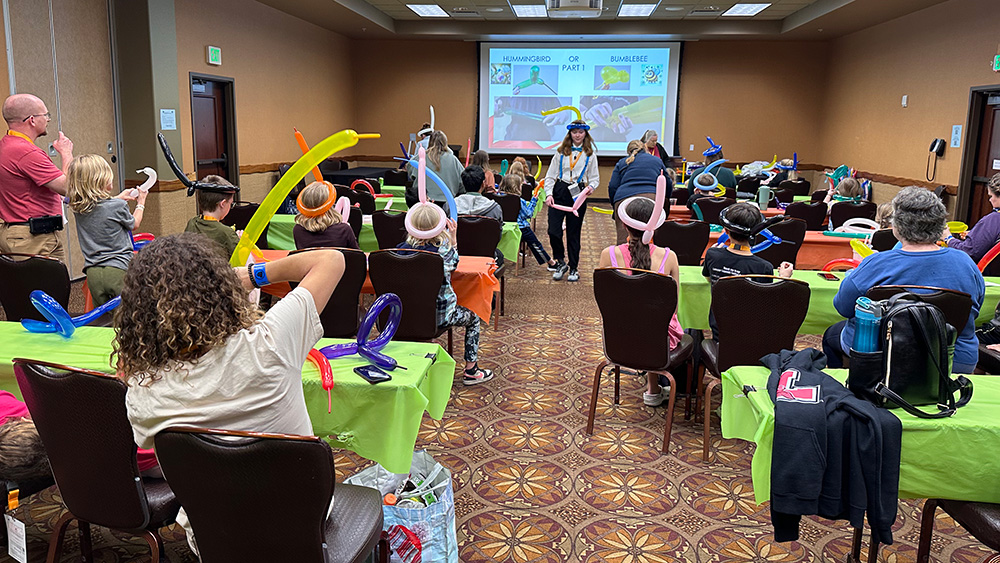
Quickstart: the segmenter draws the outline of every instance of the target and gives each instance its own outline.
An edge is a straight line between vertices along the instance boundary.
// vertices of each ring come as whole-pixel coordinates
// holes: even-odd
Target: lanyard
[[[590,155],[587,155],[583,169],[580,175],[577,179],[577,183],[579,184],[583,182],[584,176],[589,165]],[[563,179],[562,178],[564,171],[564,167],[563,163],[564,155],[560,154],[560,174],[559,179]],[[579,157],[578,155],[575,160],[571,155],[571,178],[572,174],[573,168],[578,161]]]

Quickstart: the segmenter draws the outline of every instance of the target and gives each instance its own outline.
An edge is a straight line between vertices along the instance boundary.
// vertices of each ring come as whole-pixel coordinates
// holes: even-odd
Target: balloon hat
[[[757,253],[769,247],[773,244],[782,244],[783,240],[770,232],[769,227],[784,220],[785,216],[776,216],[765,220],[759,210],[751,206],[756,212],[755,226],[749,227],[735,223],[726,217],[728,211],[739,203],[724,208],[719,214],[720,222],[724,228],[751,241],[758,235],[764,236],[764,240],[751,248],[751,253]],[[719,238],[717,244],[723,244],[728,241],[729,237],[727,233],[723,233]]]
[[[435,130],[435,116],[434,107],[429,105],[430,111],[430,123],[429,127],[421,130],[416,133],[421,136],[428,135]]]
[[[715,168],[720,167],[724,163],[728,161],[727,159],[720,159],[702,168],[694,177],[692,184],[696,189],[703,191],[708,191],[713,190],[720,186],[716,177],[711,171]],[[709,185],[704,185],[699,182],[699,178],[703,175],[707,175],[712,179],[712,183]]]
[[[575,129],[582,129],[586,131],[590,131],[590,126],[585,123],[571,123],[566,126],[567,130],[571,131]]]
[[[71,337],[76,328],[89,324],[105,313],[114,309],[121,303],[121,296],[116,297],[89,312],[77,317],[71,317],[63,307],[52,297],[43,291],[34,289],[29,295],[31,303],[49,322],[45,322],[32,319],[22,319],[21,324],[27,331],[35,333],[56,333],[65,338]]]
[[[417,177],[419,202],[410,208],[410,212],[406,214],[404,222],[407,232],[414,238],[423,240],[435,238],[447,227],[447,218],[444,211],[438,206],[427,200],[426,189],[426,152],[423,146],[418,148],[418,170]],[[419,208],[428,206],[436,211],[439,217],[437,224],[429,230],[421,230],[415,227],[412,222],[413,211]],[[449,209],[454,209],[455,205],[453,200],[449,204]],[[442,189],[446,193],[451,193],[446,186]]]
[[[665,222],[666,218],[663,208],[666,192],[666,179],[662,172],[656,182],[656,192],[653,210],[648,221],[644,223],[629,216],[627,212],[627,207],[633,200],[640,199],[648,199],[640,196],[636,196],[625,199],[617,208],[618,216],[625,225],[634,229],[644,231],[642,241],[644,245],[648,245],[652,241],[653,232]]]
[[[780,163],[775,166],[784,171],[793,171],[797,170],[798,162],[797,153],[793,153],[793,161],[791,166],[782,165]]]
[[[722,150],[722,145],[717,145],[711,137],[706,137],[711,146],[708,150],[703,151],[703,155],[707,157],[708,156],[712,156],[721,152]]]
[[[233,194],[239,191],[239,187],[231,185],[225,185],[199,181],[192,182],[184,173],[174,158],[167,142],[162,133],[157,133],[157,137],[161,148],[170,167],[178,178],[187,189],[187,197],[192,196],[196,190],[204,190],[218,193]]]
[[[330,208],[335,206],[335,210],[341,215],[343,222],[348,222],[351,208],[350,200],[346,197],[337,198],[337,193],[335,187],[329,182],[324,181],[322,182],[328,190],[328,197],[323,203],[316,207],[312,208],[306,206],[303,199],[304,190],[300,192],[296,200],[296,206],[298,210],[303,216],[311,218],[323,216]]]
[[[139,197],[140,192],[147,193],[157,180],[157,173],[152,167],[146,167],[135,172],[140,173],[147,174],[147,179],[139,186],[130,190],[130,197]]]

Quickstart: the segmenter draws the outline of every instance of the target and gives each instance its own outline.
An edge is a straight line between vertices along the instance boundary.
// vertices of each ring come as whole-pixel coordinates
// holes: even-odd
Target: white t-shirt
[[[175,370],[164,370],[159,373],[160,379],[146,385],[130,384],[126,394],[126,404],[136,443],[142,448],[152,448],[154,435],[163,429],[179,425],[231,430],[313,435],[312,425],[307,412],[301,378],[302,368],[308,353],[324,334],[312,295],[300,285],[276,304],[260,322],[231,336],[224,345],[210,351],[193,363],[186,363]]]

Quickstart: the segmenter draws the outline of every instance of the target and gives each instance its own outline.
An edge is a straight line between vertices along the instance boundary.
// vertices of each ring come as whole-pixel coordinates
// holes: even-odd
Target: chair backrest
[[[520,205],[521,197],[516,194],[509,194],[491,193],[484,196],[490,199],[496,201],[501,208],[504,222],[516,222],[520,211]]]
[[[678,184],[672,192],[671,197],[676,199],[676,205],[686,205],[688,199],[690,194],[686,188],[683,184]]]
[[[362,229],[363,222],[363,218],[359,208],[352,208],[351,212],[348,218],[348,223],[354,234],[356,239],[360,240],[360,233]]]
[[[295,185],[290,193],[294,196],[297,197],[301,190],[305,188],[306,185],[305,178],[304,178]],[[283,164],[279,166],[278,173],[278,179],[284,176],[290,168],[292,166],[288,164]]]
[[[526,201],[530,201],[532,198],[534,190],[534,187],[527,183],[522,184],[520,198]]]
[[[769,227],[771,233],[782,239],[782,243],[772,245],[756,254],[758,256],[768,261],[776,268],[785,261],[795,264],[797,255],[806,234],[807,226],[805,221],[792,217],[787,217],[781,221]]]
[[[356,203],[359,206],[361,214],[366,215],[371,215],[375,210],[375,200],[373,195],[363,186],[359,186],[358,189],[350,190],[348,197],[353,207]]]
[[[372,188],[376,195],[382,193],[381,186],[382,188],[382,182],[384,182],[384,177],[381,182],[379,178],[370,178],[364,178],[372,187]],[[364,189],[367,193],[367,188],[362,187],[364,186],[358,186]],[[369,195],[371,195],[369,191]]]
[[[654,232],[653,243],[658,246],[669,248],[677,257],[679,265],[700,265],[702,257],[708,245],[711,230],[709,223],[701,221],[680,222],[676,221],[666,221]]]
[[[775,198],[775,202],[779,202],[789,204],[793,202],[795,194],[791,189],[782,189],[780,188],[774,191]],[[776,206],[773,201],[771,206]]]
[[[804,281],[763,276],[732,276],[719,279],[712,289],[712,310],[715,315],[719,336],[718,369],[722,372],[736,365],[759,365],[759,359],[768,354],[793,349],[796,335],[807,313],[810,293],[809,285]]]
[[[232,226],[237,230],[245,230],[249,222],[260,206],[260,203],[244,202],[234,202],[229,212],[220,222],[225,225]],[[267,240],[268,224],[265,223],[264,227],[256,243],[258,249],[268,249]]]
[[[617,364],[640,370],[663,370],[669,365],[668,324],[677,307],[677,285],[675,280],[669,276],[648,271],[617,268],[602,268],[594,271],[594,294],[602,317],[604,352],[608,359]]]
[[[442,257],[438,253],[416,250],[379,250],[369,254],[368,270],[375,294],[394,293],[400,297],[402,304],[402,315],[395,339],[405,341],[426,341],[437,337],[436,301],[438,293],[444,281],[444,269]]]
[[[406,169],[398,169],[394,170],[385,171],[384,178],[385,185],[390,186],[407,186],[408,182],[408,175]]]
[[[137,450],[125,406],[126,384],[121,380],[108,374],[45,362],[18,358],[14,360],[14,371],[23,397],[49,458],[50,465],[64,503],[73,515],[85,521],[106,527],[129,530],[142,530],[149,524],[150,512],[140,478],[136,457]]]
[[[459,144],[451,144],[447,146],[453,153],[456,157],[460,157],[461,156],[461,152],[463,148],[463,145]]]
[[[962,331],[969,322],[969,318],[973,302],[970,295],[961,291],[938,287],[909,285],[887,285],[872,287],[866,292],[866,296],[874,300],[888,299],[896,294],[908,291],[919,294],[923,300],[936,306],[942,311],[947,322],[953,326],[958,332]]]
[[[226,561],[257,562],[273,561],[324,562],[326,517],[335,487],[334,459],[330,448],[321,438],[300,436],[172,427],[155,435],[155,449],[164,474],[184,508],[196,533],[201,560],[207,563]],[[273,507],[266,499],[280,499],[282,517],[273,519]]]
[[[478,216],[459,216],[457,227],[457,246],[460,256],[475,256],[494,257],[496,249],[502,234],[500,222],[488,217]]]
[[[809,230],[819,231],[824,229],[823,224],[827,215],[827,207],[824,201],[812,202],[805,202],[801,201],[791,203],[786,207],[785,212],[786,216],[798,218],[806,222],[807,228]]]
[[[712,197],[708,198],[701,198],[695,201],[693,205],[697,205],[702,214],[702,220],[708,223],[716,224],[720,224],[719,214],[725,208],[736,203],[735,199],[727,197],[723,198]]]
[[[325,175],[330,172],[337,172],[347,168],[347,162],[339,159],[328,158],[320,162],[318,166],[320,170],[321,174]]]
[[[810,196],[811,201],[815,202],[820,201],[824,201],[828,193],[828,190],[818,190],[811,193]]]
[[[738,193],[755,194],[758,189],[761,185],[761,178],[754,176],[752,177],[746,177],[739,180],[736,190]]]
[[[320,314],[320,319],[324,329],[324,338],[349,338],[356,334],[359,322],[358,315],[360,293],[367,276],[367,256],[362,250],[343,248],[335,248],[342,253],[345,261],[345,267],[344,272],[326,306]],[[289,255],[315,250],[319,248],[310,248],[291,251]]]
[[[873,249],[880,252],[892,249],[898,241],[898,240],[890,227],[886,229],[881,229],[872,234],[871,241],[871,245]]]
[[[5,312],[6,320],[16,322],[25,318],[43,321],[46,320],[30,302],[30,292],[37,289],[50,295],[65,308],[68,308],[71,284],[67,268],[61,261],[46,256],[13,253],[0,255],[0,302]]]
[[[407,232],[405,226],[406,211],[398,211],[376,210],[372,215],[372,225],[379,249],[388,249],[395,248],[407,239]]]
[[[877,207],[875,203],[867,201],[841,201],[832,204],[830,208],[830,216],[829,223],[830,229],[835,229],[840,226],[849,219],[856,218],[864,218],[874,220],[876,215]]]
[[[803,178],[799,178],[794,180],[785,180],[779,183],[778,189],[788,189],[792,190],[794,195],[799,196],[809,195],[809,189],[811,185],[809,181]]]

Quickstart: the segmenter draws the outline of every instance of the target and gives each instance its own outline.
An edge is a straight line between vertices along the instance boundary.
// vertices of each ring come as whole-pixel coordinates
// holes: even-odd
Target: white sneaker
[[[578,270],[576,269],[572,269],[569,273],[566,281],[573,282],[579,281],[580,276]]]
[[[552,277],[553,280],[556,281],[562,280],[565,275],[569,272],[569,267],[564,264],[560,264],[558,269],[554,273]]]
[[[669,395],[669,386],[659,388],[660,392],[655,394],[643,393],[643,401],[645,405],[653,407],[659,406],[668,401]]]

